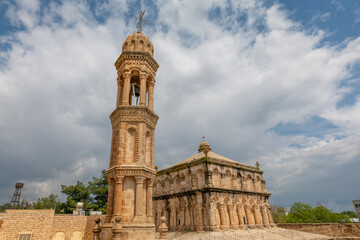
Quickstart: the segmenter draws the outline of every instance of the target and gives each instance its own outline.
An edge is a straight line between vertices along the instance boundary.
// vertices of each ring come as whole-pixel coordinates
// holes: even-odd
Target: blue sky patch
[[[307,137],[316,137],[321,138],[326,135],[332,133],[333,133],[339,129],[339,127],[333,124],[329,121],[323,118],[316,116],[315,116],[301,124],[289,123],[285,124],[281,123],[270,129],[269,130],[274,132],[282,136],[301,135],[303,135]]]

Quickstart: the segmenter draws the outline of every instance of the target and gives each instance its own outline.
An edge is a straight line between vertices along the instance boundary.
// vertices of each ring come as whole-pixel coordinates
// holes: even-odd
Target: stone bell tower
[[[152,200],[153,184],[156,172],[154,168],[154,134],[158,117],[154,112],[154,93],[155,75],[159,66],[153,57],[153,44],[140,30],[126,38],[122,47],[122,53],[115,63],[118,75],[117,82],[117,93],[116,108],[110,116],[112,127],[112,138],[109,168],[107,174],[109,187],[107,211],[105,222],[102,228],[101,240],[110,239],[112,234],[111,230],[115,217],[120,216],[124,239],[155,239],[155,227],[152,214]]]

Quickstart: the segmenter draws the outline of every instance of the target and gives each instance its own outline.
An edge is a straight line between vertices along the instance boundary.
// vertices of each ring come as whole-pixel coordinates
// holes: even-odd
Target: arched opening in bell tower
[[[135,70],[131,72],[130,86],[129,97],[129,105],[134,105],[132,106],[139,105],[140,101],[140,82],[139,71]]]

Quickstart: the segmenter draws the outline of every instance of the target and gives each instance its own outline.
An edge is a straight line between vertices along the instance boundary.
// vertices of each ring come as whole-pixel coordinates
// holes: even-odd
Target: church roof
[[[195,162],[204,158],[205,158],[205,153],[207,153],[207,158],[209,162],[213,162],[214,161],[220,164],[229,165],[241,168],[243,168],[260,171],[257,167],[252,166],[243,164],[239,162],[220,155],[216,153],[213,152],[209,144],[204,140],[203,140],[199,147],[198,153],[174,165],[165,169],[164,169],[160,171],[165,171],[170,170],[170,169],[179,167],[182,165],[187,165]]]
[[[210,158],[217,160],[219,160],[231,163],[240,163],[236,161],[225,157],[215,153],[211,151],[210,150],[207,154],[207,157]],[[187,164],[187,163],[195,161],[201,159],[205,157],[205,155],[204,151],[202,151],[198,153],[176,164],[176,165]]]

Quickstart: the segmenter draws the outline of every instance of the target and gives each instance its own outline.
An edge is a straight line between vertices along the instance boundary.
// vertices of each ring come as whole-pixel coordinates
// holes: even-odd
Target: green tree
[[[58,198],[58,196],[51,193],[48,197],[39,198],[36,202],[33,202],[33,208],[36,209],[55,209],[55,213],[60,213],[60,201]]]
[[[287,216],[283,216],[282,220],[287,223],[321,223],[350,222],[349,216],[344,214],[338,213],[333,213],[332,211],[321,205],[314,208],[312,208],[309,204],[305,204],[300,202],[296,202],[292,206],[288,215]]]
[[[307,223],[314,222],[315,220],[312,214],[312,208],[309,204],[305,204],[300,202],[296,202],[291,206],[289,214],[286,216],[284,216],[284,221],[288,223]]]
[[[0,212],[5,212],[6,209],[10,209],[11,207],[10,203],[5,203],[1,206],[0,207]]]
[[[350,216],[348,217],[351,218],[357,218],[357,216],[355,212],[351,211],[344,211],[340,213],[342,214]]]
[[[91,204],[88,205],[89,210],[90,209],[102,211],[104,213],[106,213],[106,208],[108,193],[108,183],[107,178],[106,172],[105,168],[101,173],[101,178],[93,177],[93,180],[88,182],[88,187],[92,195],[92,199]]]
[[[83,202],[86,210],[88,204],[91,200],[91,196],[90,198],[91,193],[87,186],[82,183],[83,182],[77,181],[77,185],[71,185],[67,186],[65,185],[61,185],[61,192],[67,195],[66,205],[62,205],[62,211],[65,213],[72,213],[72,211],[76,209],[76,203],[79,202]]]

